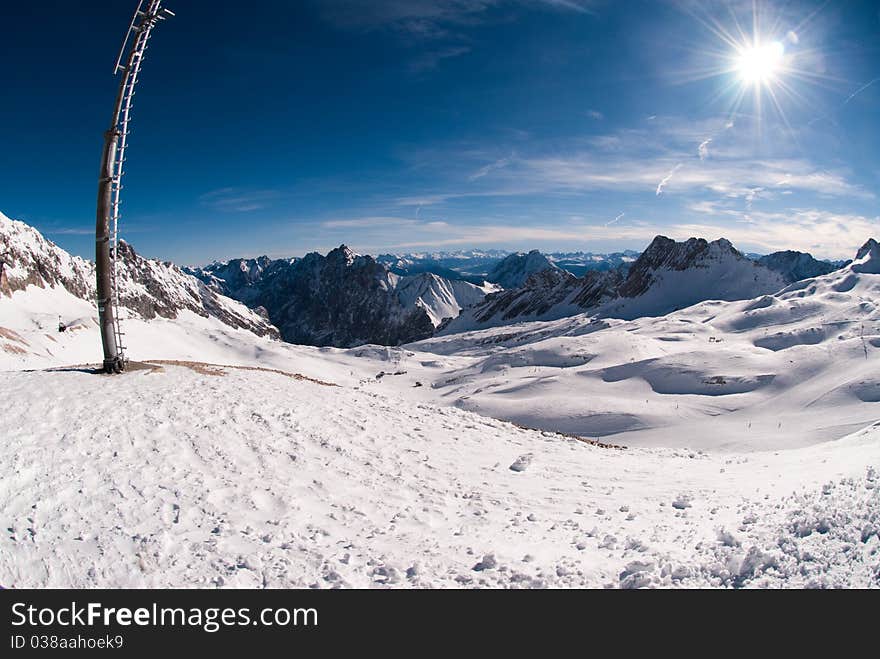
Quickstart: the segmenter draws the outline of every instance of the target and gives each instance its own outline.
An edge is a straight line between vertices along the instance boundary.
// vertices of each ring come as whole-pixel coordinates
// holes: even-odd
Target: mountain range
[[[557,267],[545,269],[529,276],[523,285],[490,295],[441,327],[445,334],[524,321],[551,320],[587,312],[595,315],[629,319],[641,316],[657,316],[707,299],[738,300],[773,292],[784,287],[787,281],[781,273],[747,258],[723,238],[712,242],[694,238],[681,243],[659,235],[629,267],[602,271],[594,270],[579,278]]]
[[[630,318],[661,315],[707,299],[738,300],[775,292],[793,281],[832,272],[837,266],[798,252],[779,252],[753,261],[723,239],[711,242],[694,238],[681,243],[658,235],[640,256],[628,251],[602,257],[585,253],[547,255],[537,251],[510,253],[472,250],[453,253],[412,254],[398,257],[359,255],[343,245],[323,255],[314,252],[301,258],[271,259],[265,256],[212,263],[200,268],[179,268],[172,263],[141,258],[130,244],[120,243],[120,303],[126,313],[142,318],[174,318],[186,311],[262,335],[277,336],[290,343],[344,348],[367,344],[401,345],[433,336],[526,321],[549,320],[588,312],[599,317]],[[26,224],[3,217],[0,221],[0,245],[5,244],[6,264],[0,272],[0,291],[8,295],[31,284],[43,288],[61,287],[81,300],[93,300],[94,267],[90,262],[66,253]],[[586,261],[602,267],[588,267],[580,277],[560,265]],[[445,277],[430,270],[437,263],[456,266],[455,277]],[[463,273],[485,269],[485,276],[468,282]]]

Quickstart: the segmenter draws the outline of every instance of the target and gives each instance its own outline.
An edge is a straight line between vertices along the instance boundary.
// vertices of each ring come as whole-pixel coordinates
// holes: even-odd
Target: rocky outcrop
[[[29,286],[36,286],[40,288],[62,287],[78,297],[86,299],[93,299],[94,279],[94,270],[91,263],[83,259],[71,255],[41,235],[37,230],[22,222],[12,220],[0,213],[0,258],[3,262],[2,271],[3,284],[0,293],[8,296]]]
[[[450,280],[432,273],[399,277],[395,290],[399,300],[405,308],[419,306],[425,310],[434,326],[441,324],[445,319],[457,317],[463,309],[479,303],[485,298],[486,294],[497,289],[492,284],[480,286],[458,279]]]
[[[212,290],[198,279],[184,272],[172,263],[146,259],[137,254],[131,245],[123,241],[119,246],[120,252],[119,257],[120,305],[133,311],[146,320],[158,317],[175,319],[185,309],[203,317],[213,317],[232,327],[250,331],[260,336],[278,337],[279,333],[263,316],[241,304]]]

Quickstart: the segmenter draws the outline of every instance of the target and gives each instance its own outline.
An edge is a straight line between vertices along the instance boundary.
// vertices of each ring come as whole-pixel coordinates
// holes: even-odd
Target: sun
[[[785,56],[785,47],[780,41],[774,41],[766,44],[756,44],[740,49],[735,60],[735,69],[742,82],[754,85],[768,85],[777,79],[784,70]]]

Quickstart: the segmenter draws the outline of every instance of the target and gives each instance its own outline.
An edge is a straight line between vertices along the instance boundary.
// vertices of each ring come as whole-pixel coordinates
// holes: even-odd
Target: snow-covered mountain
[[[723,238],[710,242],[700,238],[691,238],[682,243],[658,235],[632,266],[618,291],[620,299],[609,302],[600,312],[606,316],[628,319],[644,316],[658,316],[707,300],[734,300],[747,299],[779,290],[788,282],[779,274],[748,259]]]
[[[92,264],[78,257],[73,256],[46,239],[36,230],[23,222],[11,220],[0,212],[0,296],[11,296],[14,292],[24,291],[30,286],[41,288],[63,287],[73,295],[85,299],[94,299],[94,268]]]
[[[786,250],[766,255],[756,259],[758,263],[781,274],[785,281],[789,283],[830,273],[843,267],[847,263],[835,263],[817,260],[807,253],[790,250]]]
[[[300,259],[271,260],[266,257],[217,263],[190,271],[207,285],[254,307],[265,309],[268,316],[280,329],[284,339],[293,343],[322,346],[348,347],[365,344],[396,345],[430,336],[443,319],[457,316],[462,309],[478,302],[497,287],[490,285],[479,286],[460,279],[451,280],[426,272],[417,275],[399,276],[371,256],[358,255],[343,245],[325,255],[312,253]]]
[[[871,238],[858,250],[855,260],[850,265],[850,269],[854,272],[868,274],[880,274],[880,244],[875,239]]]
[[[517,253],[511,254],[500,261],[489,273],[486,279],[491,282],[497,284],[506,289],[516,288],[523,285],[529,277],[535,273],[547,270],[555,270],[559,268],[538,250],[533,250],[528,253]]]
[[[445,334],[525,321],[550,320],[587,312],[604,317],[631,319],[641,316],[658,316],[709,299],[732,300],[748,298],[778,290],[787,283],[781,275],[746,258],[724,239],[711,242],[694,237],[682,243],[658,235],[643,253],[629,267],[604,271],[592,270],[580,279],[558,269],[531,277],[520,287],[493,294],[442,327]]]
[[[22,222],[12,220],[0,214],[0,325],[13,332],[40,329],[56,332],[59,322],[74,331],[97,326],[94,264],[70,254],[42,236],[37,230]],[[121,315],[125,319],[151,320],[156,319],[176,320],[185,315],[207,319],[219,325],[246,331],[258,336],[277,337],[279,332],[265,318],[238,302],[214,292],[197,279],[185,273],[173,264],[143,258],[124,241],[120,246],[119,274]],[[30,348],[42,353],[56,338],[44,332]],[[8,353],[23,349],[22,345],[8,342],[2,346]]]

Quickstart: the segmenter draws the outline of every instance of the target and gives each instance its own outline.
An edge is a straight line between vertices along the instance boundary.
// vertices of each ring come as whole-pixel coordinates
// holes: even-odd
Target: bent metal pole
[[[146,48],[152,29],[158,21],[174,15],[170,10],[161,8],[162,0],[140,0],[121,48],[114,73],[122,73],[109,130],[105,132],[98,188],[96,226],[96,277],[97,301],[104,359],[103,368],[106,373],[121,373],[125,366],[124,349],[122,345],[117,305],[118,297],[116,266],[118,255],[118,227],[120,194],[132,99]],[[126,58],[126,48],[131,39],[131,46]]]

